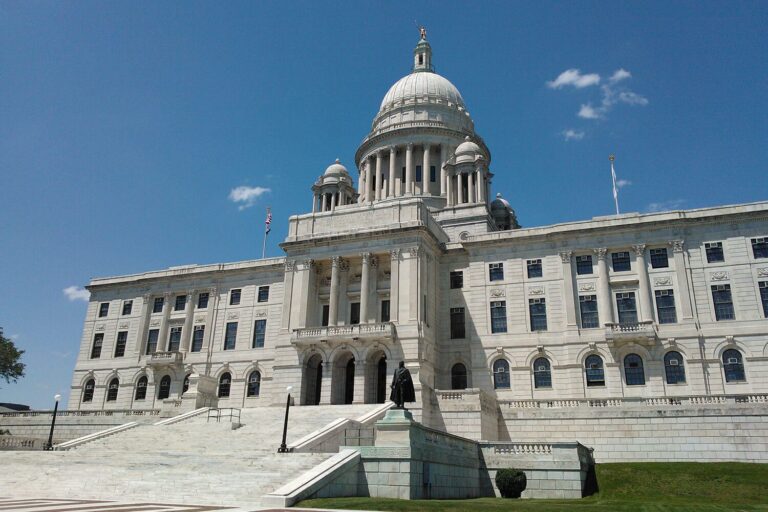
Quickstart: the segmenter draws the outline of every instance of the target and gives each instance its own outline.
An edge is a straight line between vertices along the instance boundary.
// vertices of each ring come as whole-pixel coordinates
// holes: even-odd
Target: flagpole
[[[616,215],[619,215],[618,192],[616,182],[616,175],[614,167],[615,155],[609,155],[609,160],[611,163],[611,172],[613,188],[613,194],[615,205]]]
[[[262,253],[262,259],[266,258],[265,257],[266,247],[266,243],[267,237],[269,233],[271,221],[271,208],[267,206],[267,219],[265,223],[264,230],[263,242]]]

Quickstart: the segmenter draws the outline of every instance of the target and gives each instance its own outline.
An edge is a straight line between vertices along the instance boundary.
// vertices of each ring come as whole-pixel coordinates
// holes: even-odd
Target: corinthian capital
[[[559,252],[559,254],[563,263],[570,263],[572,255],[572,251],[562,251],[564,252]]]
[[[684,241],[682,240],[673,240],[668,243],[672,246],[672,248],[674,253],[682,253],[684,250]]]
[[[637,244],[632,246],[632,248],[634,252],[637,256],[643,256],[646,246],[645,244]]]
[[[606,258],[607,254],[607,248],[595,248],[594,250],[593,248],[593,252],[597,257],[598,259],[602,260]]]

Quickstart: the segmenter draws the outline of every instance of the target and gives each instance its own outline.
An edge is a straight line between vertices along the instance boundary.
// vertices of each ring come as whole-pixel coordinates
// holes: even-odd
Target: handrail
[[[241,417],[241,409],[237,408],[211,408],[208,410],[207,423],[211,418],[215,418],[218,424],[222,418],[229,418],[230,422],[234,423],[233,419],[236,417],[237,420],[236,423],[240,423]],[[224,413],[223,411],[229,411],[228,413]]]
[[[136,410],[130,409],[114,409],[112,410],[61,410],[57,411],[57,417],[70,416],[82,417],[87,416],[155,416],[160,415],[160,409],[140,409]],[[52,415],[54,410],[36,410],[32,411],[0,412],[0,417],[30,417]]]
[[[628,397],[622,397],[590,398],[543,400],[499,400],[499,405],[505,405],[510,408],[532,408],[539,409],[562,408],[576,408],[581,407],[594,408],[640,406],[656,407],[661,406],[694,406],[703,405],[768,403],[768,394],[739,394],[737,395],[691,395],[687,396],[634,398]]]

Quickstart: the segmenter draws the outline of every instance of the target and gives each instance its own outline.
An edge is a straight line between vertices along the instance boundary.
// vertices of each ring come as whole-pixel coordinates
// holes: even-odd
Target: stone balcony
[[[183,361],[183,353],[176,351],[166,351],[162,352],[155,352],[151,354],[149,361],[149,365],[155,367],[181,365]]]
[[[606,323],[606,341],[613,346],[619,346],[626,343],[637,343],[642,345],[651,346],[657,341],[657,333],[655,325],[653,321],[642,321],[633,323]]]
[[[342,340],[346,341],[361,340],[373,341],[380,340],[392,340],[395,336],[395,330],[394,325],[390,322],[385,322],[381,323],[374,323],[354,325],[332,326],[314,327],[294,329],[291,339],[292,344],[297,345],[305,345],[323,341],[331,341]]]

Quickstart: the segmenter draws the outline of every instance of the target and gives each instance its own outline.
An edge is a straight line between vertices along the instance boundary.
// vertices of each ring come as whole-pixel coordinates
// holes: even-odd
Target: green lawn
[[[418,512],[423,511],[459,512],[488,511],[637,511],[641,512],[692,511],[768,511],[768,464],[720,463],[624,463],[596,465],[599,493],[580,500],[508,500],[489,498],[466,500],[402,500],[367,498],[342,498],[305,500],[296,506],[312,508],[339,508],[365,510]]]

